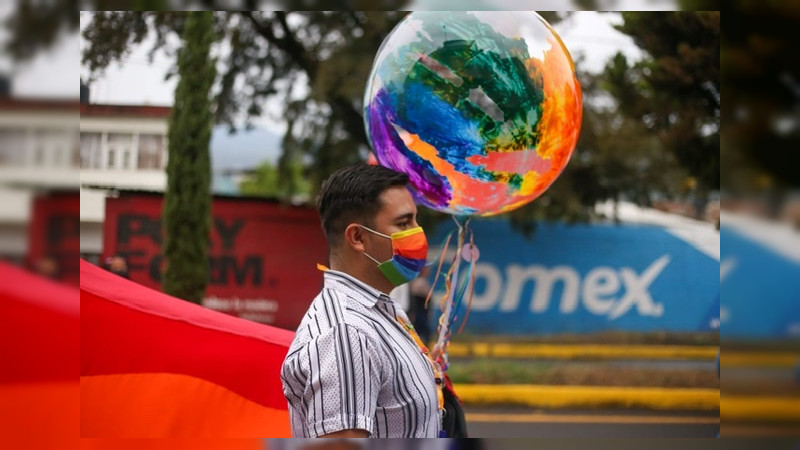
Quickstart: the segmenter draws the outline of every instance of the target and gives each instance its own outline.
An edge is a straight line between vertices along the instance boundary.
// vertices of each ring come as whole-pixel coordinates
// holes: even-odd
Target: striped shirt
[[[394,305],[389,296],[342,272],[327,270],[324,275],[324,287],[311,304],[298,329],[281,370],[283,390],[288,402],[293,437],[314,437],[348,429],[366,429],[373,438],[415,438],[438,437],[441,420],[438,409],[436,383],[430,364],[410,335],[397,320],[397,315],[408,322],[404,311]]]

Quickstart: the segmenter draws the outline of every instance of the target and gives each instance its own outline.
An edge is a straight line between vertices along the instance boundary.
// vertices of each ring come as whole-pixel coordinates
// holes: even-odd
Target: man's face
[[[374,219],[374,230],[387,235],[417,227],[417,209],[412,196],[405,186],[393,186],[386,190],[380,195],[381,207]],[[383,237],[367,233],[373,244],[367,247],[375,253],[369,253],[378,260],[383,262],[392,258],[392,249],[391,242]]]

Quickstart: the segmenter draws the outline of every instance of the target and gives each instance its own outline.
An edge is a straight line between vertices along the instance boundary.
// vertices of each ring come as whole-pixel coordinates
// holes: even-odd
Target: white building
[[[82,257],[96,263],[102,251],[105,198],[120,190],[138,190],[162,192],[166,189],[167,133],[171,107],[146,105],[109,105],[88,103],[88,88],[81,86],[81,100],[12,99],[0,81],[0,206],[0,257],[20,262],[26,259],[34,200],[38,193],[59,192],[80,192],[80,252]],[[237,194],[239,179],[260,161],[274,156],[280,140],[279,136],[243,132],[237,140],[222,132],[217,138],[218,153],[225,155],[216,159],[223,167],[214,173],[212,188],[216,193]],[[236,167],[228,167],[221,163],[236,164]]]
[[[80,213],[81,253],[90,260],[101,253],[105,198],[116,190],[130,189],[137,190],[163,191],[166,187],[167,137],[168,119],[172,108],[163,106],[103,105],[82,102],[80,106]]]
[[[10,98],[7,92],[0,92],[0,206],[0,258],[22,262],[28,253],[29,240],[34,200],[37,194],[52,192],[77,191],[79,178],[78,111],[78,102],[74,100],[55,100]]]

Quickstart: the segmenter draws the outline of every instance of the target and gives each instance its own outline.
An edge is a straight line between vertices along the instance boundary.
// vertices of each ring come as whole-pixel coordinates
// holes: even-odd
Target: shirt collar
[[[345,293],[363,305],[369,308],[373,307],[380,300],[391,302],[391,298],[386,294],[346,273],[339,271],[329,269],[324,272],[324,287],[331,288]]]

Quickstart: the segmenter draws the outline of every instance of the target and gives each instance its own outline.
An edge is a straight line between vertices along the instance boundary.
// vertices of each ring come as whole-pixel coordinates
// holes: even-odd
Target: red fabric
[[[75,380],[78,374],[78,356],[80,349],[80,313],[79,294],[78,289],[48,280],[0,261],[0,310],[2,314],[2,325],[0,329],[0,353],[3,357],[2,369],[0,369],[0,383],[17,382]]]
[[[259,404],[272,408],[288,409],[282,392],[279,375],[280,367],[295,333],[226,315],[158,292],[110,273],[85,261],[81,261],[81,349],[80,376],[134,373],[171,373],[188,375],[215,383]]]
[[[61,285],[0,261],[0,311],[2,315],[0,326],[0,354],[3,358],[0,375],[0,445],[6,448],[56,447],[72,448],[79,422],[80,404],[78,380],[79,326],[80,310],[78,288]]]

